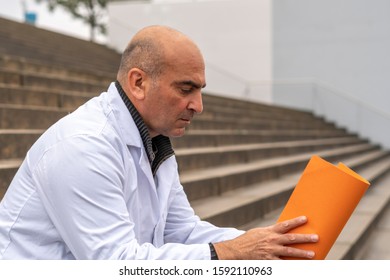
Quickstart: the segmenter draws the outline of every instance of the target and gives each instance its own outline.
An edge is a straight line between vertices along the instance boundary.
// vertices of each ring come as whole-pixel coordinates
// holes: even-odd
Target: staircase
[[[196,117],[184,137],[172,139],[178,161],[181,180],[191,204],[201,218],[220,226],[234,226],[242,229],[273,224],[282,210],[310,157],[316,154],[332,162],[343,162],[369,180],[372,184],[329,254],[327,259],[364,259],[372,241],[371,232],[375,232],[377,225],[388,208],[390,195],[390,152],[307,112],[225,98],[204,94],[204,113]],[[0,19],[0,123],[0,200],[30,146],[49,126],[87,100],[105,90],[114,77],[119,63],[120,55],[102,46],[6,20]]]

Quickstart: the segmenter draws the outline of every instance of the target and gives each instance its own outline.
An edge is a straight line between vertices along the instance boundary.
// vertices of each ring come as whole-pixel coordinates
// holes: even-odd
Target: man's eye
[[[181,91],[184,93],[191,93],[193,91],[193,87],[189,87],[191,88],[181,88]]]

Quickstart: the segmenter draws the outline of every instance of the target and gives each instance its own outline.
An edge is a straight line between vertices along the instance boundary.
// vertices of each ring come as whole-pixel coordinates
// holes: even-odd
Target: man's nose
[[[193,95],[189,103],[188,108],[188,109],[192,110],[196,113],[198,114],[202,113],[203,109],[203,107],[202,94],[200,90]]]

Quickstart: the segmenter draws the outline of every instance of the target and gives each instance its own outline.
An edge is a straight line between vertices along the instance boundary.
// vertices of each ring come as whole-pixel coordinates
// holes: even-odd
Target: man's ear
[[[127,76],[130,93],[133,97],[139,100],[141,100],[145,98],[145,87],[146,73],[140,69],[136,68],[131,68],[133,69],[130,69]]]

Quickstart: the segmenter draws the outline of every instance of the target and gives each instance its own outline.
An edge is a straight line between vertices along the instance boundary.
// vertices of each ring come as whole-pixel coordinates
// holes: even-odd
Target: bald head
[[[141,29],[132,39],[123,53],[117,77],[118,81],[123,82],[131,68],[138,68],[142,70],[154,80],[168,67],[174,63],[178,52],[186,52],[185,55],[191,57],[196,56],[203,59],[199,49],[192,40],[182,33],[170,27],[155,25],[157,26],[151,26]]]
[[[205,64],[200,51],[193,41],[179,31],[163,26],[150,26],[139,31],[129,43],[123,54],[117,78],[129,99],[143,119],[151,137],[162,135],[170,137],[178,137],[183,135],[186,128],[195,114],[202,113],[203,107],[201,90],[205,87]]]

